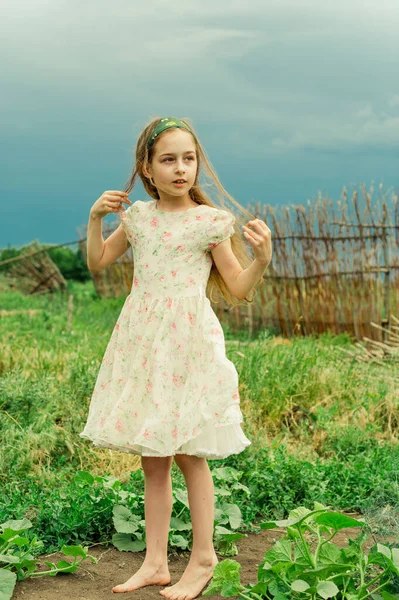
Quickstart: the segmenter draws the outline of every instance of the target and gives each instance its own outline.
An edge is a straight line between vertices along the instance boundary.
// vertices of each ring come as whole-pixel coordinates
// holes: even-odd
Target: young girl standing
[[[159,591],[166,599],[187,600],[197,597],[210,579],[218,561],[213,545],[214,513],[214,487],[207,459],[220,459],[243,451],[250,443],[241,428],[242,417],[238,387],[238,376],[234,364],[226,357],[223,331],[206,293],[218,290],[230,304],[242,304],[261,280],[272,256],[270,230],[262,220],[254,218],[243,226],[244,236],[251,246],[254,258],[250,258],[232,213],[213,204],[200,185],[199,176],[203,165],[221,194],[242,209],[224,189],[211,166],[193,128],[186,120],[165,117],[153,119],[142,131],[137,142],[135,167],[126,191],[105,191],[91,208],[87,239],[87,262],[90,270],[99,271],[116,261],[132,245],[134,260],[133,282],[106,349],[92,396],[87,422],[80,436],[92,441],[95,445],[140,455],[145,478],[146,557],[140,569],[126,583],[113,587],[112,592],[128,592],[149,585],[166,585],[171,582],[167,558],[168,537],[172,506],[171,466],[174,457],[186,480],[193,530],[193,545],[189,563],[179,582]],[[121,212],[121,224],[104,243],[100,220],[110,212]],[[128,196],[138,176],[151,200],[130,202]]]

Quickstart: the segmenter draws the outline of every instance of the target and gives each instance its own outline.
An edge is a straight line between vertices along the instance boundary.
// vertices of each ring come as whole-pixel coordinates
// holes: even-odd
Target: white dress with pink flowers
[[[213,459],[219,459],[242,452],[250,443],[240,425],[243,421],[238,388],[238,375],[234,364],[226,357],[223,330],[205,292],[212,264],[210,249],[233,234],[235,217],[227,211],[203,205],[179,212],[160,211],[156,206],[156,200],[143,201],[137,200],[121,214],[123,228],[133,248],[134,262],[134,277],[131,291],[126,299],[103,357],[91,400],[87,422],[79,437],[91,440],[95,445],[145,456],[168,456],[186,454]]]

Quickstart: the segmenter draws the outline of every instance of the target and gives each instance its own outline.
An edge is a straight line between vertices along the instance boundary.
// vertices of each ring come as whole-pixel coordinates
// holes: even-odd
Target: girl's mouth
[[[179,182],[175,181],[174,183],[173,181],[173,184],[179,187],[183,187],[184,186],[186,182],[185,181]]]

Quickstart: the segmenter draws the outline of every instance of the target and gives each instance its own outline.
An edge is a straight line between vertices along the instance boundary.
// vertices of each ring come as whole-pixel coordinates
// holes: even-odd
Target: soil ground
[[[112,587],[125,581],[140,568],[145,556],[145,551],[136,553],[130,552],[121,552],[112,546],[97,545],[89,549],[89,553],[97,558],[99,562],[95,565],[86,559],[75,573],[61,574],[54,577],[33,577],[16,583],[13,600],[88,600],[113,600],[133,597],[137,600],[160,600],[164,597],[158,592],[166,586],[149,586],[130,592],[118,594],[112,592]],[[262,562],[264,555],[285,532],[282,528],[274,530],[263,530],[258,534],[249,534],[237,542],[238,554],[229,558],[238,561],[242,567],[240,572],[242,584],[256,583],[258,565]],[[189,552],[183,552],[177,556],[171,555],[168,560],[172,586],[180,579],[189,560]],[[337,534],[332,541],[339,547],[347,546],[349,538],[354,538],[360,533],[360,528],[346,528]],[[54,562],[64,559],[64,555],[57,553],[39,557],[39,570],[47,570],[44,560]],[[363,545],[363,549],[367,554],[375,542],[371,535]],[[204,598],[223,600],[221,595],[212,595]],[[362,516],[351,512],[350,516],[359,518]],[[219,561],[226,559],[218,554]],[[379,543],[384,541],[378,538]]]

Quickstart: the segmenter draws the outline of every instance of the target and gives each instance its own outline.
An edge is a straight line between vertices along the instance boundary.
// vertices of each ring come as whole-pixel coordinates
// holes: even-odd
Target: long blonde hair
[[[237,218],[234,225],[235,233],[230,237],[232,250],[243,269],[247,268],[253,260],[241,235],[239,228],[238,215],[234,213],[225,206],[224,196],[246,217],[241,219],[243,223],[247,222],[249,216],[251,221],[256,218],[236,201],[224,188],[219,179],[207,156],[189,119],[181,120],[190,128],[194,135],[194,140],[197,152],[198,166],[196,178],[193,186],[189,191],[189,195],[194,202],[216,208],[221,208],[230,212]],[[154,129],[162,117],[155,117],[147,124],[138,137],[135,155],[135,165],[131,175],[123,190],[127,193],[131,192],[138,177],[140,177],[145,190],[151,198],[158,200],[159,196],[157,189],[144,174],[143,168],[152,162],[155,147],[157,142],[168,129],[159,134],[149,150],[147,146],[147,142]],[[213,261],[206,290],[209,299],[213,302],[219,302],[221,294],[227,302],[233,306],[252,303],[257,292],[256,288],[263,279],[263,277],[244,299],[239,299],[232,295]],[[203,173],[202,166],[203,164],[207,174],[216,186],[219,192],[220,206],[216,206],[202,188],[207,185],[211,187],[212,183],[200,184],[199,179]],[[216,291],[216,298],[212,297]]]

